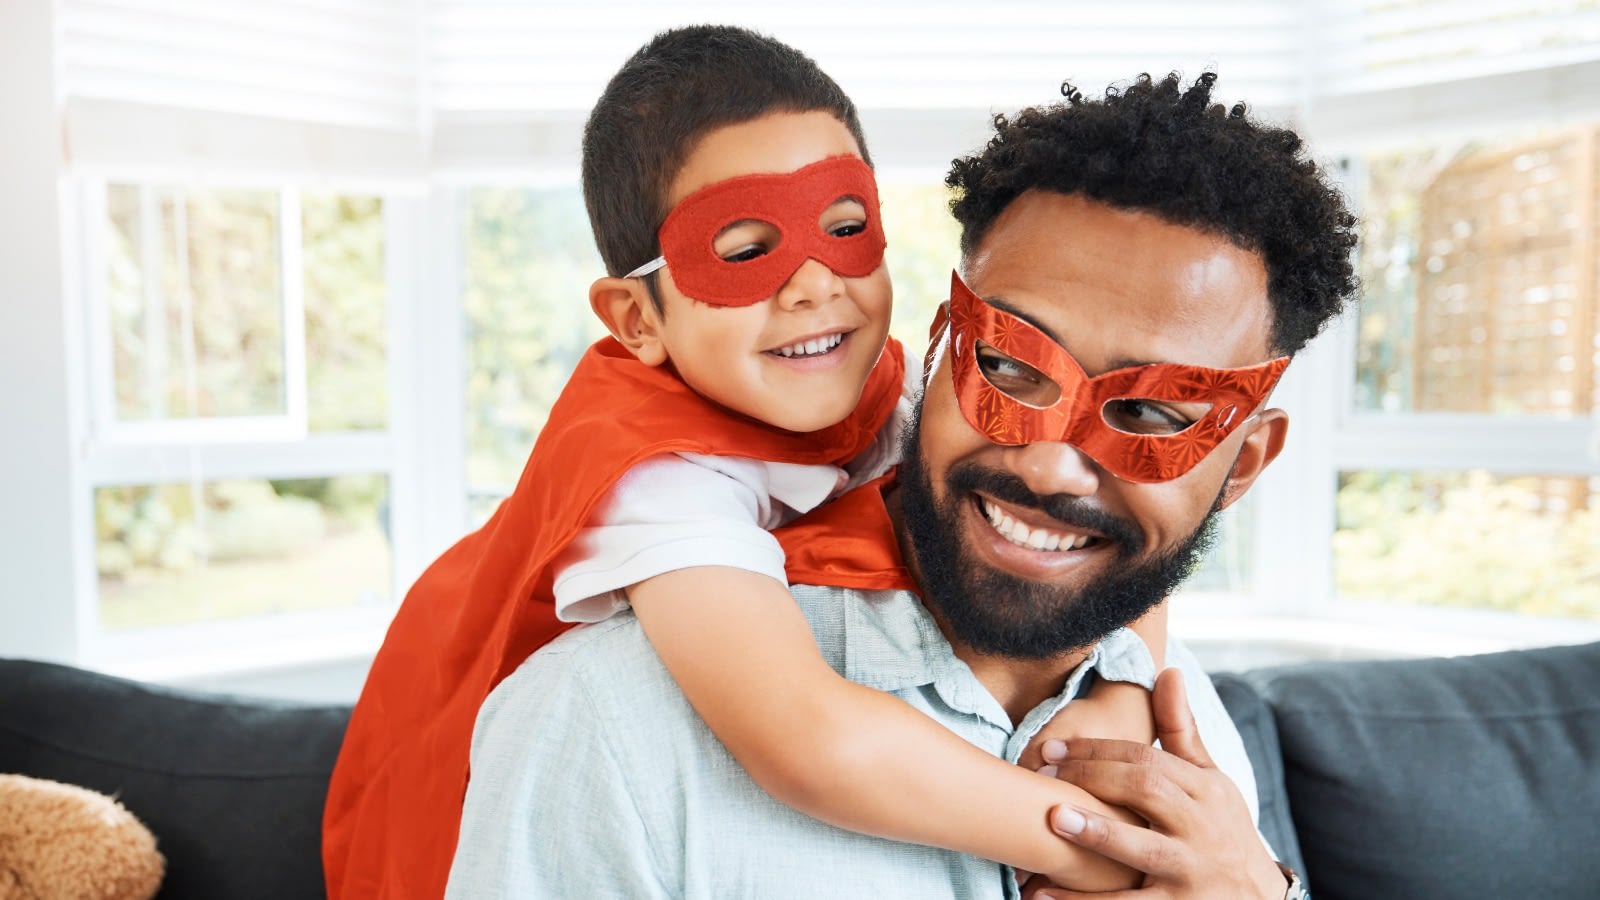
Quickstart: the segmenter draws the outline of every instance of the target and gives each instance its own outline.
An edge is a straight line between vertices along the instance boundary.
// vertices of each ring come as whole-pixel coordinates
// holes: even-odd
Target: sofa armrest
[[[1278,736],[1272,710],[1250,681],[1238,674],[1223,672],[1210,675],[1218,694],[1239,732],[1254,771],[1259,809],[1259,828],[1279,860],[1304,874],[1304,864],[1289,807]]]
[[[1595,897],[1600,890],[1600,812],[1600,643],[1446,659],[1318,663],[1253,671],[1244,676],[1272,706],[1283,756],[1285,783],[1309,881],[1318,899],[1536,897],[1552,900]]]
[[[162,688],[50,663],[0,659],[0,771],[52,779],[114,795],[152,831],[168,864],[160,899],[323,897],[324,891],[320,852],[321,813],[329,776],[349,717],[349,707],[297,705]]]

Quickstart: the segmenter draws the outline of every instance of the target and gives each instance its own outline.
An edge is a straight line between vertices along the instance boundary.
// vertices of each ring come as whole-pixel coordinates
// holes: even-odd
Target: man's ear
[[[1249,429],[1241,449],[1223,486],[1218,508],[1226,508],[1245,494],[1256,479],[1284,448],[1289,422],[1287,412],[1276,407],[1262,411],[1242,427]]]
[[[642,362],[650,366],[660,366],[668,357],[660,336],[660,316],[642,278],[603,277],[592,283],[589,293],[591,307],[613,336]]]

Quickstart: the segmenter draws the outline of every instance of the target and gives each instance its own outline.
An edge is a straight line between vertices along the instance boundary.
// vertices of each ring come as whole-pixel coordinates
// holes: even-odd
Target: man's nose
[[[1076,496],[1091,496],[1097,491],[1101,473],[1096,463],[1079,449],[1068,443],[1053,441],[1042,441],[1006,448],[1004,460],[1008,468],[1024,480],[1034,493],[1041,496],[1061,494]]]
[[[778,291],[777,300],[781,308],[792,309],[807,305],[821,305],[841,297],[845,289],[843,278],[817,259],[807,258]]]

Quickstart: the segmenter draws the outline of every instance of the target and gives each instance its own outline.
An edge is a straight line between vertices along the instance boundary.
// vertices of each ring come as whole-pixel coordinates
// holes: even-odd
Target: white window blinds
[[[355,159],[374,151],[378,169],[419,155],[422,117],[417,3],[412,0],[60,0],[60,87],[67,111],[69,151],[75,162],[137,163],[161,159],[207,165],[245,160],[271,169],[304,167]]]
[[[1299,109],[1300,122],[1323,151],[1463,137],[1600,117],[1600,0],[1320,0],[1311,9],[1306,69],[1307,89]]]
[[[1472,117],[1485,96],[1513,104],[1516,115],[1561,114],[1599,102],[1587,88],[1600,72],[1600,0],[1217,0],[1132,0],[1119,4],[1002,0],[980,6],[964,0],[814,0],[801,4],[665,3],[623,0],[60,0],[61,90],[67,110],[69,155],[76,164],[229,165],[415,173],[476,160],[570,159],[583,114],[627,55],[662,28],[694,22],[728,22],[770,33],[807,51],[849,91],[870,121],[921,122],[942,113],[950,123],[1053,99],[1064,78],[1091,94],[1141,72],[1219,70],[1223,99],[1245,99],[1262,113],[1305,116],[1315,136]]]
[[[1111,5],[1058,2],[933,2],[818,0],[801,4],[591,3],[550,0],[512,4],[490,0],[434,0],[427,9],[429,88],[434,107],[443,113],[588,108],[617,67],[655,32],[671,26],[705,22],[741,25],[773,35],[810,53],[864,108],[1001,110],[1054,99],[1061,80],[1070,79],[1092,93],[1148,70],[1159,75],[1176,68],[1192,76],[1208,66],[1221,66],[1230,96],[1247,97],[1259,105],[1282,106],[1295,99],[1300,24],[1298,7],[1273,0],[1240,0],[1202,4],[1161,0]]]
[[[1296,102],[1301,22],[1298,7],[1275,0],[1232,0],[1203,4],[1174,0],[1144,0],[1134,6],[1010,0],[993,2],[816,0],[792,4],[752,4],[459,0],[430,0],[424,14],[434,161],[443,168],[511,165],[534,156],[575,167],[581,118],[625,59],[661,29],[695,23],[735,24],[769,34],[805,51],[839,82],[858,104],[880,163],[947,166],[949,159],[986,138],[988,113],[1057,100],[1063,79],[1092,95],[1146,71],[1159,76],[1175,68],[1190,78],[1209,67],[1220,70],[1223,99],[1245,99],[1266,114],[1285,117]]]
[[[1475,78],[1600,58],[1600,0],[1324,0],[1314,32],[1319,50],[1310,60],[1319,80],[1315,90],[1331,96]]]

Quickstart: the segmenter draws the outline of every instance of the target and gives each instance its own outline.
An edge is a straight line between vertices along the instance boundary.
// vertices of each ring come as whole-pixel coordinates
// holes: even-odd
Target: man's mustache
[[[1131,558],[1143,551],[1144,541],[1142,532],[1131,523],[1096,506],[1086,498],[1065,494],[1042,496],[1032,491],[1022,479],[1014,474],[968,462],[956,465],[949,473],[947,481],[952,494],[979,492],[1011,505],[1037,510],[1071,529],[1095,533],[1118,546],[1125,557]]]

